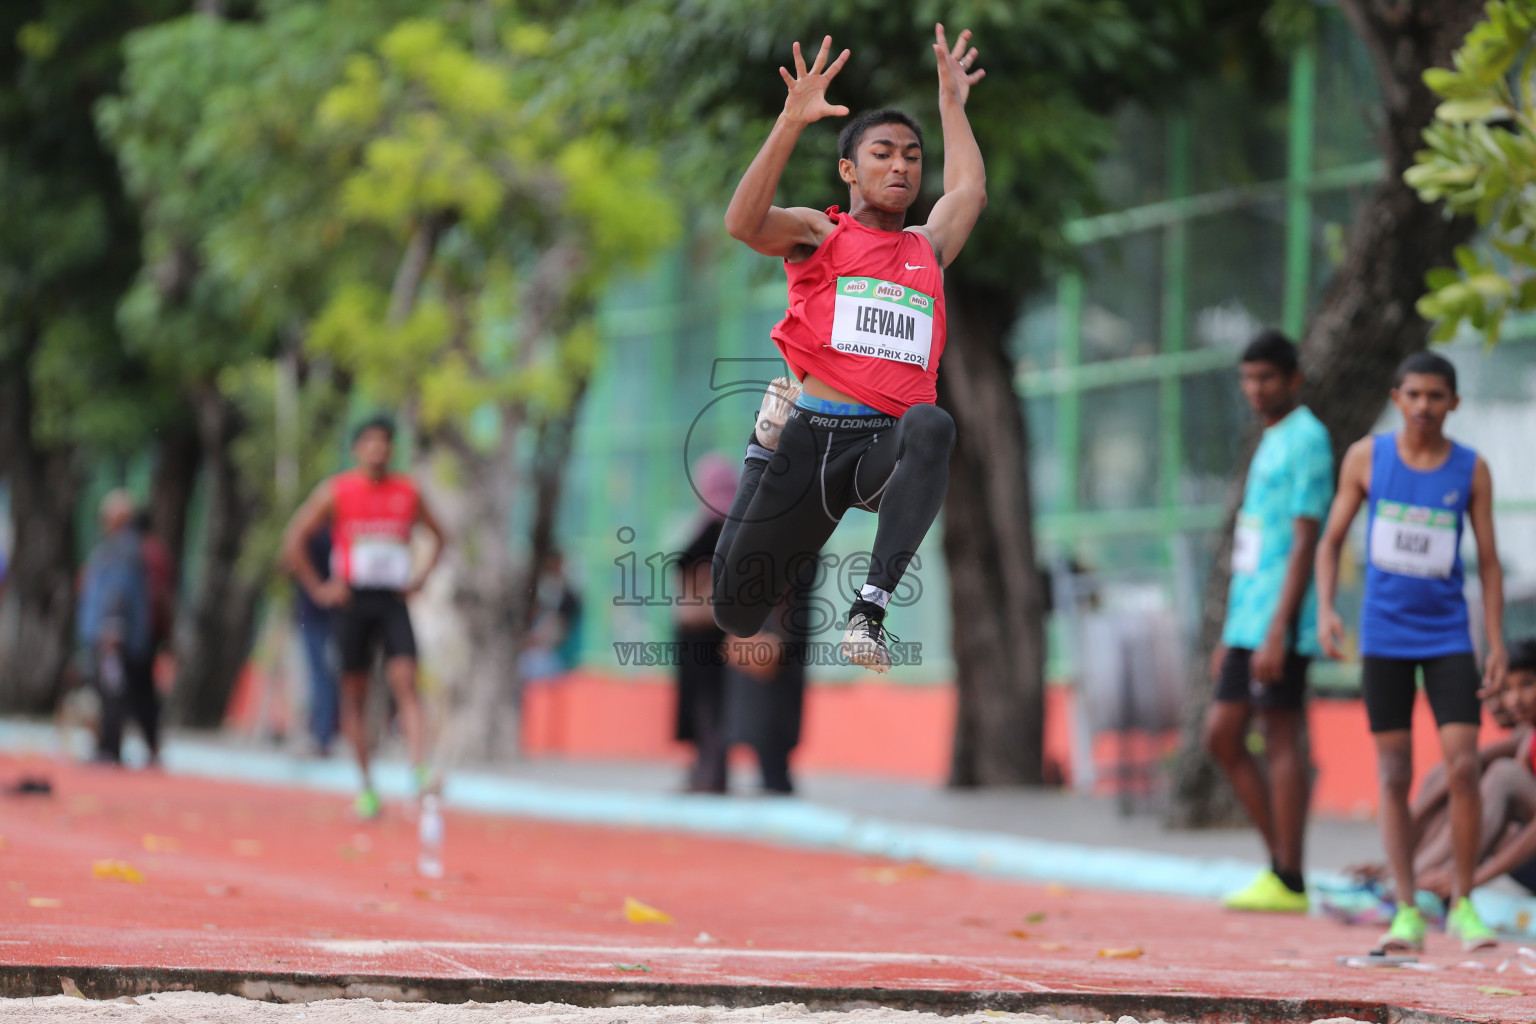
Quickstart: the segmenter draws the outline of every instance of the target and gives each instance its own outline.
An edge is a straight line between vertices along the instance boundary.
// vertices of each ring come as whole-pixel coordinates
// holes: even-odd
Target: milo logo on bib
[[[1381,500],[1377,502],[1371,529],[1369,551],[1371,563],[1382,571],[1422,578],[1447,578],[1453,570],[1456,556],[1458,516],[1455,512]]]
[[[933,328],[931,297],[896,283],[870,278],[838,278],[830,346],[839,352],[891,360],[927,369],[930,359]]]

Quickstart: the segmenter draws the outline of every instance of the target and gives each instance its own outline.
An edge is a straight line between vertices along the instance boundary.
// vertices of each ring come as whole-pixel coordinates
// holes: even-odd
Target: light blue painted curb
[[[445,804],[465,810],[583,824],[670,830],[771,842],[789,846],[834,849],[998,877],[1071,886],[1214,899],[1249,882],[1262,865],[1254,862],[1187,857],[1129,848],[1085,846],[983,831],[914,824],[866,816],[791,798],[732,800],[713,796],[645,793],[563,786],[468,771],[449,776],[443,794]],[[162,760],[167,773],[235,782],[294,786],[346,795],[355,790],[358,778],[354,766],[339,760],[302,760],[275,752],[242,750],[182,738],[168,745]],[[1536,936],[1536,900],[1483,890],[1474,894],[1477,907],[1489,926],[1508,934]],[[41,724],[0,720],[0,751],[57,753],[61,744],[57,730]],[[375,784],[384,796],[404,799],[413,791],[408,766],[397,762],[379,762],[374,768]],[[1345,886],[1343,877],[1313,872],[1308,881],[1328,887]]]

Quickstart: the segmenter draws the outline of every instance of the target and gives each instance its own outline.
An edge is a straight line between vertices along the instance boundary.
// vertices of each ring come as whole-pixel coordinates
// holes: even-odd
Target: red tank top
[[[897,417],[912,405],[935,403],[937,368],[946,338],[942,272],[928,238],[915,231],[884,231],[866,227],[834,206],[825,211],[837,226],[808,259],[798,263],[785,262],[790,302],[785,317],[773,329],[772,336],[797,379],[811,374],[862,403]]]
[[[331,481],[333,501],[333,575],[355,588],[370,589],[404,590],[411,582],[412,560],[409,542],[419,511],[419,495],[416,485],[408,476],[389,474],[376,483],[359,469],[335,475]]]

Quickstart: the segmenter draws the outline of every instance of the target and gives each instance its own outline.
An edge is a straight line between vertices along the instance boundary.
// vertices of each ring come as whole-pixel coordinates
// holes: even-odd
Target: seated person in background
[[[1536,762],[1532,736],[1536,736],[1536,639],[1524,639],[1511,646],[1505,684],[1497,691],[1482,691],[1484,708],[1500,727],[1514,730],[1510,734],[1479,749],[1484,820],[1475,884],[1482,885],[1506,873],[1536,894]],[[1444,764],[1435,765],[1425,777],[1412,804],[1415,872],[1420,888],[1444,899],[1450,893],[1453,861]],[[1390,874],[1385,864],[1365,864],[1349,870],[1362,882],[1359,892],[1326,895],[1322,903],[1326,912],[1349,921],[1375,923],[1392,913]],[[1358,898],[1363,894],[1369,895],[1369,906]]]

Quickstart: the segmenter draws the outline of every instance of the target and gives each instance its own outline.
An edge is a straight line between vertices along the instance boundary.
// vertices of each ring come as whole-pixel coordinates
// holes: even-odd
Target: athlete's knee
[[[903,445],[906,451],[946,458],[953,447],[956,431],[953,419],[949,413],[935,405],[921,404],[910,407],[902,416]]]
[[[1480,785],[1485,795],[1491,793],[1501,793],[1509,790],[1528,774],[1527,770],[1513,759],[1501,758],[1492,762],[1481,772]]]
[[[713,606],[714,619],[718,627],[734,637],[745,638],[754,636],[759,632],[770,610],[738,603],[718,603]]]
[[[1475,791],[1479,788],[1481,777],[1480,762],[1478,754],[1474,751],[1458,751],[1450,755],[1445,762],[1448,787],[1453,790]]]
[[[1411,788],[1413,772],[1411,751],[1405,750],[1390,749],[1378,751],[1378,773],[1382,790],[1391,795],[1406,800],[1408,793]]]
[[[1243,724],[1234,722],[1226,716],[1214,714],[1207,717],[1202,732],[1202,743],[1204,748],[1215,761],[1224,766],[1230,765],[1240,760],[1245,751],[1246,729]]]

